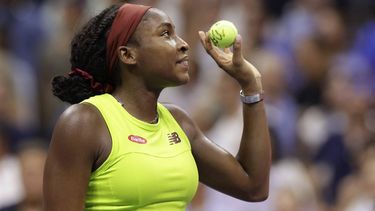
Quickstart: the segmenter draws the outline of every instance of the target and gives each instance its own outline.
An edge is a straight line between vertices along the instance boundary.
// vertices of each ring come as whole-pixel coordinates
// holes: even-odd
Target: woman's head
[[[136,71],[130,71],[130,75],[140,79],[152,89],[159,90],[165,87],[180,85],[187,83],[189,79],[188,70],[188,50],[190,46],[176,34],[174,25],[170,18],[162,11],[155,8],[151,8],[147,12],[138,26],[132,37],[133,44],[120,48],[120,60],[122,65],[132,65],[132,68]]]
[[[187,55],[188,45],[179,37],[175,33],[173,24],[169,17],[163,12],[159,10],[145,6],[125,4],[121,6],[112,6],[106,9],[98,15],[91,19],[73,39],[71,45],[71,57],[70,61],[72,70],[67,77],[61,76],[53,78],[53,93],[62,100],[71,103],[77,103],[89,97],[111,91],[122,83],[121,75],[122,70],[127,70],[136,77],[144,79],[146,83],[156,84],[154,88],[160,88],[182,84],[187,82],[189,78],[187,71],[188,67],[187,60]],[[130,71],[135,69],[138,71]]]
[[[117,13],[119,6],[115,5],[108,8],[103,11],[98,15],[91,19],[74,37],[71,43],[71,57],[70,59],[72,70],[76,68],[82,70],[81,73],[85,72],[93,77],[93,81],[79,72],[69,75],[68,77],[60,76],[55,77],[52,82],[53,88],[53,94],[62,100],[71,103],[77,103],[91,96],[99,94],[102,92],[99,88],[96,90],[91,86],[96,84],[95,83],[103,85],[106,84],[111,80],[106,72],[106,40],[107,34]]]

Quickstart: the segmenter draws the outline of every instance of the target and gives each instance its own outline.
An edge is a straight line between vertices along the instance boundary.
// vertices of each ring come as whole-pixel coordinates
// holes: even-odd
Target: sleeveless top
[[[128,210],[149,211],[153,210],[164,211],[179,211],[184,210],[195,194],[198,184],[198,173],[195,161],[192,155],[190,144],[188,138],[170,112],[158,102],[157,109],[159,117],[158,123],[152,124],[144,122],[130,115],[112,95],[104,94],[92,97],[82,102],[94,105],[100,112],[104,119],[110,134],[112,143],[111,151],[108,157],[100,167],[92,173],[89,181],[85,204],[85,210],[109,210],[124,211]]]

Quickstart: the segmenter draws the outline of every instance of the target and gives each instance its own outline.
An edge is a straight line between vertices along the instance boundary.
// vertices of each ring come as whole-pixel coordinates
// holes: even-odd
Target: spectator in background
[[[5,81],[0,85],[2,91],[6,90],[12,92],[6,93],[13,102],[12,109],[12,113],[2,115],[0,119],[9,118],[9,114],[13,116],[11,122],[7,122],[15,132],[12,132],[11,136],[17,136],[16,139],[25,137],[34,133],[38,130],[38,108],[37,82],[36,73],[34,72],[38,53],[36,48],[40,48],[40,43],[32,39],[36,37],[33,26],[38,27],[44,25],[35,20],[32,15],[34,10],[31,9],[35,3],[31,1],[0,1],[0,75],[4,77],[0,79]],[[28,6],[30,12],[20,9]],[[42,34],[37,33],[37,39],[41,38]],[[4,106],[9,106],[5,100]],[[29,34],[34,34],[33,36]]]
[[[293,158],[288,158],[284,159],[276,160],[276,161],[272,168],[271,181],[271,192],[270,197],[268,202],[270,208],[261,210],[267,211],[271,210],[278,211],[311,211],[322,210],[320,207],[318,195],[315,191],[314,183],[311,179],[308,167],[301,162],[301,160]]]
[[[245,46],[244,50],[246,55],[251,56],[256,51],[261,49],[265,45],[269,35],[268,33],[273,20],[272,17],[267,15],[266,6],[264,1],[258,0],[242,0],[243,7],[246,11],[246,15],[243,19],[245,24],[244,29],[246,37],[243,38],[249,43]]]
[[[69,68],[68,61],[69,63],[69,49],[65,46],[69,46],[71,39],[74,35],[76,29],[86,19],[88,14],[85,13],[86,1],[74,0],[60,2],[52,1],[45,4],[43,13],[46,20],[50,20],[46,27],[48,39],[42,47],[42,51],[40,61],[39,68],[41,75],[39,82],[40,87],[39,92],[41,101],[40,106],[41,113],[40,118],[41,122],[41,126],[46,136],[50,137],[52,129],[52,125],[56,122],[58,116],[66,106],[59,103],[57,99],[51,97],[50,90],[50,83],[51,79],[54,75],[63,73],[67,69]]]
[[[304,108],[314,105],[322,104],[322,90],[324,83],[329,61],[326,52],[326,47],[321,38],[316,36],[312,36],[300,40],[297,44],[295,48],[295,52],[296,64],[298,70],[301,75],[303,83],[296,93],[297,103]]]
[[[5,207],[9,206],[18,202],[22,199],[23,195],[23,189],[21,181],[21,171],[19,161],[17,157],[13,154],[10,148],[10,143],[11,139],[8,136],[7,131],[3,124],[0,123],[0,188],[0,211]]]
[[[332,60],[336,58],[339,53],[345,49],[347,45],[346,38],[344,31],[345,26],[337,10],[331,7],[325,6],[316,11],[313,16],[314,26],[314,33],[308,35],[296,42],[294,49],[294,55],[297,70],[303,82],[296,92],[297,101],[302,108],[315,105],[323,104],[322,94],[329,66]]]
[[[0,71],[0,122],[9,126],[12,125],[12,126],[16,125],[17,114],[17,110],[16,107],[17,103],[15,97],[16,94],[14,81],[12,79],[11,73],[12,67],[9,61],[10,57],[4,53],[5,52],[0,51],[0,64],[1,62]]]
[[[375,206],[375,176],[375,140],[372,140],[366,147],[363,153],[357,161],[359,168],[359,172],[355,174],[348,176],[341,184],[339,190],[338,196],[338,200],[335,210],[340,211],[367,211],[374,210]]]
[[[34,138],[36,139],[23,140],[23,142],[18,149],[17,157],[18,157],[20,163],[22,179],[22,183],[24,191],[23,197],[16,203],[14,203],[10,206],[4,208],[0,208],[0,211],[43,211],[42,191],[43,169],[47,154],[46,146],[44,146],[46,140],[41,140]]]
[[[312,175],[318,191],[327,204],[331,207],[336,203],[337,193],[339,185],[343,179],[350,174],[355,173],[355,158],[359,156],[364,150],[366,145],[372,139],[371,131],[365,123],[366,116],[370,108],[370,103],[371,96],[367,94],[369,89],[370,78],[365,76],[368,71],[363,60],[357,59],[349,54],[338,59],[334,62],[329,70],[325,87],[323,88],[324,104],[308,108],[302,113],[299,125],[299,132],[302,142],[307,145],[308,152],[310,159],[313,163],[311,167],[312,171]]]
[[[278,142],[276,146],[278,147],[279,156],[283,158],[288,157],[292,157],[296,155],[297,146],[296,131],[297,112],[298,107],[292,95],[288,92],[286,70],[286,65],[282,56],[273,51],[264,49],[259,51],[254,55],[253,59],[256,65],[260,67],[263,78],[263,86],[267,97],[265,100],[266,104],[267,116],[270,128],[273,130]]]
[[[36,105],[37,97],[34,95],[36,90],[34,84],[34,79],[28,70],[30,70],[28,65],[10,54],[7,51],[0,49],[0,103],[0,122],[7,126],[12,140],[17,141],[33,134],[38,128],[38,113],[36,110]]]
[[[8,29],[8,33],[7,35],[9,51],[19,59],[25,62],[32,67],[31,70],[34,75],[37,75],[37,66],[39,59],[39,51],[43,43],[45,32],[43,27],[46,25],[43,22],[41,11],[41,1],[37,0],[25,0],[21,1],[3,1],[0,4],[0,9],[1,13],[0,24],[5,24]]]
[[[363,25],[360,26],[354,38],[353,51],[357,53],[369,62],[371,66],[374,75],[375,73],[375,2],[370,0],[368,1],[364,1],[364,2],[361,9],[362,9],[361,13],[364,13],[364,11],[367,11],[367,16]]]
[[[219,109],[219,115],[211,128],[206,133],[208,138],[215,141],[215,143],[226,150],[234,156],[236,156],[239,148],[243,127],[242,116],[242,108],[241,101],[236,97],[240,90],[240,88],[236,82],[231,77],[224,73],[222,73],[214,88],[215,92],[215,96],[211,99]],[[205,203],[200,209],[205,210],[229,210],[244,211],[249,209],[249,203],[244,202],[214,190],[206,186],[202,186],[202,196]],[[201,115],[210,113],[210,111],[202,111]],[[207,104],[207,101],[203,102]],[[207,107],[205,108],[212,109]]]

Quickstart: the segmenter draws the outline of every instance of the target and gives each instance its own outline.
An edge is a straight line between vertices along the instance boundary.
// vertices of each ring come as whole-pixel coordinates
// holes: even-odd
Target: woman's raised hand
[[[249,62],[243,57],[242,50],[242,39],[240,35],[237,36],[233,45],[233,53],[230,48],[221,49],[213,45],[212,44],[209,38],[208,32],[199,31],[200,40],[203,46],[209,55],[213,58],[220,68],[221,68],[238,81],[243,90],[245,94],[253,94],[251,93],[262,91],[261,79],[261,75],[257,69]]]

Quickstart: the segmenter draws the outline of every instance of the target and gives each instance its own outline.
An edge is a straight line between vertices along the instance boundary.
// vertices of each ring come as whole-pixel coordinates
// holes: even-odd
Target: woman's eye
[[[169,36],[170,34],[170,32],[168,31],[163,31],[161,35],[164,36]]]

